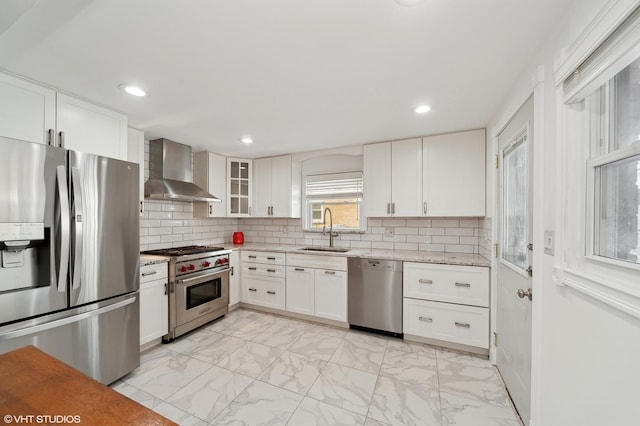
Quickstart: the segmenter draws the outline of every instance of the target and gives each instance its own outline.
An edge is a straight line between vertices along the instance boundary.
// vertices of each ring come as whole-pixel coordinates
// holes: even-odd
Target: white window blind
[[[306,196],[308,199],[315,198],[361,198],[363,193],[363,179],[361,171],[360,173],[344,173],[325,175],[313,175],[307,176],[306,183]]]

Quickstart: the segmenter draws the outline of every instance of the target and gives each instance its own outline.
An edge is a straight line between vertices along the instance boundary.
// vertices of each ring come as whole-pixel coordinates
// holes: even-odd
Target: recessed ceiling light
[[[140,88],[136,86],[129,84],[123,83],[118,86],[121,90],[125,91],[125,92],[134,96],[141,97],[146,96],[146,92]]]
[[[247,144],[252,144],[254,142],[252,138],[250,137],[244,137],[240,139],[241,142]]]
[[[414,111],[419,114],[422,114],[430,111],[431,109],[431,107],[427,105],[421,105],[421,106],[416,107]]]

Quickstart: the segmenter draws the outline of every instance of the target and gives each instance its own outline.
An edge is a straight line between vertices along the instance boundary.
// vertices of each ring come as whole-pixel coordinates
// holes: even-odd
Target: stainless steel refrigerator
[[[138,165],[127,162],[35,143],[0,138],[0,354],[27,345],[33,345],[105,384],[112,382],[139,366],[139,266]]]

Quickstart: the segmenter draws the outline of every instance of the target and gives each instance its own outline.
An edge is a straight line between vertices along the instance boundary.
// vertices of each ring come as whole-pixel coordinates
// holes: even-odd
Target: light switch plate
[[[544,231],[544,253],[550,255],[554,255],[554,231],[546,231],[548,230]]]
[[[395,230],[394,227],[385,227],[384,230],[384,234],[387,235],[393,235],[395,234]]]

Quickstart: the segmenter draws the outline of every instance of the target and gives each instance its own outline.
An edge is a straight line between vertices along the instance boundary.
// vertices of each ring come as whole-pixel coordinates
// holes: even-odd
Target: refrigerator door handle
[[[83,248],[83,230],[84,210],[83,206],[81,182],[79,169],[75,167],[71,167],[71,176],[73,192],[73,219],[75,227],[74,232],[74,243],[73,247],[74,259],[74,264],[72,272],[72,289],[77,289],[80,287],[81,271]]]
[[[39,333],[54,328],[60,327],[64,325],[76,322],[88,318],[97,316],[123,307],[131,304],[135,302],[138,296],[135,296],[100,308],[77,314],[72,315],[59,319],[33,326],[30,326],[2,333],[0,333],[0,342],[20,337]]]
[[[70,246],[70,214],[68,193],[67,184],[66,170],[65,166],[61,165],[56,168],[58,194],[60,213],[60,250],[57,288],[59,292],[66,292],[66,281],[68,270]]]

